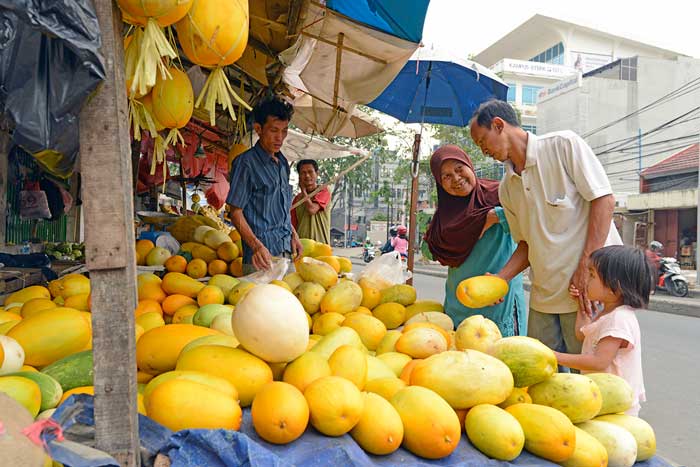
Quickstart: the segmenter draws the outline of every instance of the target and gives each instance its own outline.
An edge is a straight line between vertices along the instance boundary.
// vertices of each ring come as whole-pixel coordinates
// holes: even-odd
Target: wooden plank
[[[94,3],[101,28],[102,50],[106,68],[106,80],[82,111],[80,118],[80,136],[83,212],[84,216],[87,264],[91,276],[95,402],[95,439],[97,448],[109,453],[123,466],[136,467],[140,466],[138,429],[134,321],[133,311],[136,304],[136,283],[133,220],[132,178],[127,107],[124,78],[124,63],[120,15],[113,1],[98,1]]]
[[[10,137],[8,133],[0,129],[0,245],[3,245],[6,241],[7,198],[8,176],[8,162],[10,142]]]

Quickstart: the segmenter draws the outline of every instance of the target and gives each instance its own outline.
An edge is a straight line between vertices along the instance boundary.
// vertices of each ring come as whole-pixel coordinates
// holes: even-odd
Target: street
[[[649,310],[638,314],[642,335],[643,365],[647,402],[643,404],[640,416],[649,422],[656,432],[658,453],[669,460],[688,467],[700,465],[700,445],[697,441],[700,437],[700,396],[698,396],[698,374],[696,357],[700,354],[700,319]],[[418,274],[414,279],[418,297],[422,299],[431,299],[440,301],[444,300],[444,278]],[[353,264],[353,272],[360,273],[364,266]]]

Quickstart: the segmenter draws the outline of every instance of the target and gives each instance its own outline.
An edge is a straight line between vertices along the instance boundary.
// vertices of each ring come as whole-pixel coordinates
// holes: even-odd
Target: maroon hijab
[[[459,161],[465,164],[474,172],[474,167],[470,157],[459,147],[455,145],[446,145],[439,148],[431,155],[430,165],[431,171],[436,181],[438,196],[438,207],[424,237],[435,259],[445,266],[458,267],[466,260],[478,240],[486,220],[487,214],[493,207],[500,205],[498,194],[499,181],[476,178],[476,185],[470,194],[465,197],[451,195],[441,187],[441,169],[443,162],[450,159]]]

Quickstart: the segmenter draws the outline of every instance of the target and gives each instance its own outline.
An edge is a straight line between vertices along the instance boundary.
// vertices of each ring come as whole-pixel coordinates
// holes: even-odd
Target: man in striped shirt
[[[288,125],[293,113],[292,105],[277,97],[263,99],[253,110],[254,123],[253,127],[259,137],[255,146],[240,155],[233,161],[230,178],[230,188],[226,203],[230,204],[231,220],[243,239],[243,267],[245,275],[256,270],[266,270],[270,268],[273,256],[291,257],[302,252],[302,247],[297,234],[292,225],[290,214],[292,191],[289,181],[290,170],[288,162],[280,150],[288,131]]]

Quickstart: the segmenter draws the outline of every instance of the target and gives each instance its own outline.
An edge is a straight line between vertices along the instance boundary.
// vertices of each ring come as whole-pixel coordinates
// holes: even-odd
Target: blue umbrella
[[[508,87],[498,76],[488,69],[472,61],[454,58],[444,53],[431,50],[419,49],[383,93],[367,105],[406,123],[422,123],[443,124],[457,126],[466,126],[472,114],[481,103],[493,98],[505,100]]]
[[[494,98],[502,100],[506,99],[508,87],[500,78],[488,69],[472,61],[452,57],[445,53],[433,50],[419,49],[379,97],[367,105],[407,123],[424,123],[466,126],[475,110],[481,103]],[[416,133],[413,150],[411,204],[409,227],[409,247],[408,269],[412,271],[414,260],[414,250],[416,234],[418,179],[418,157],[421,137],[421,133]]]

